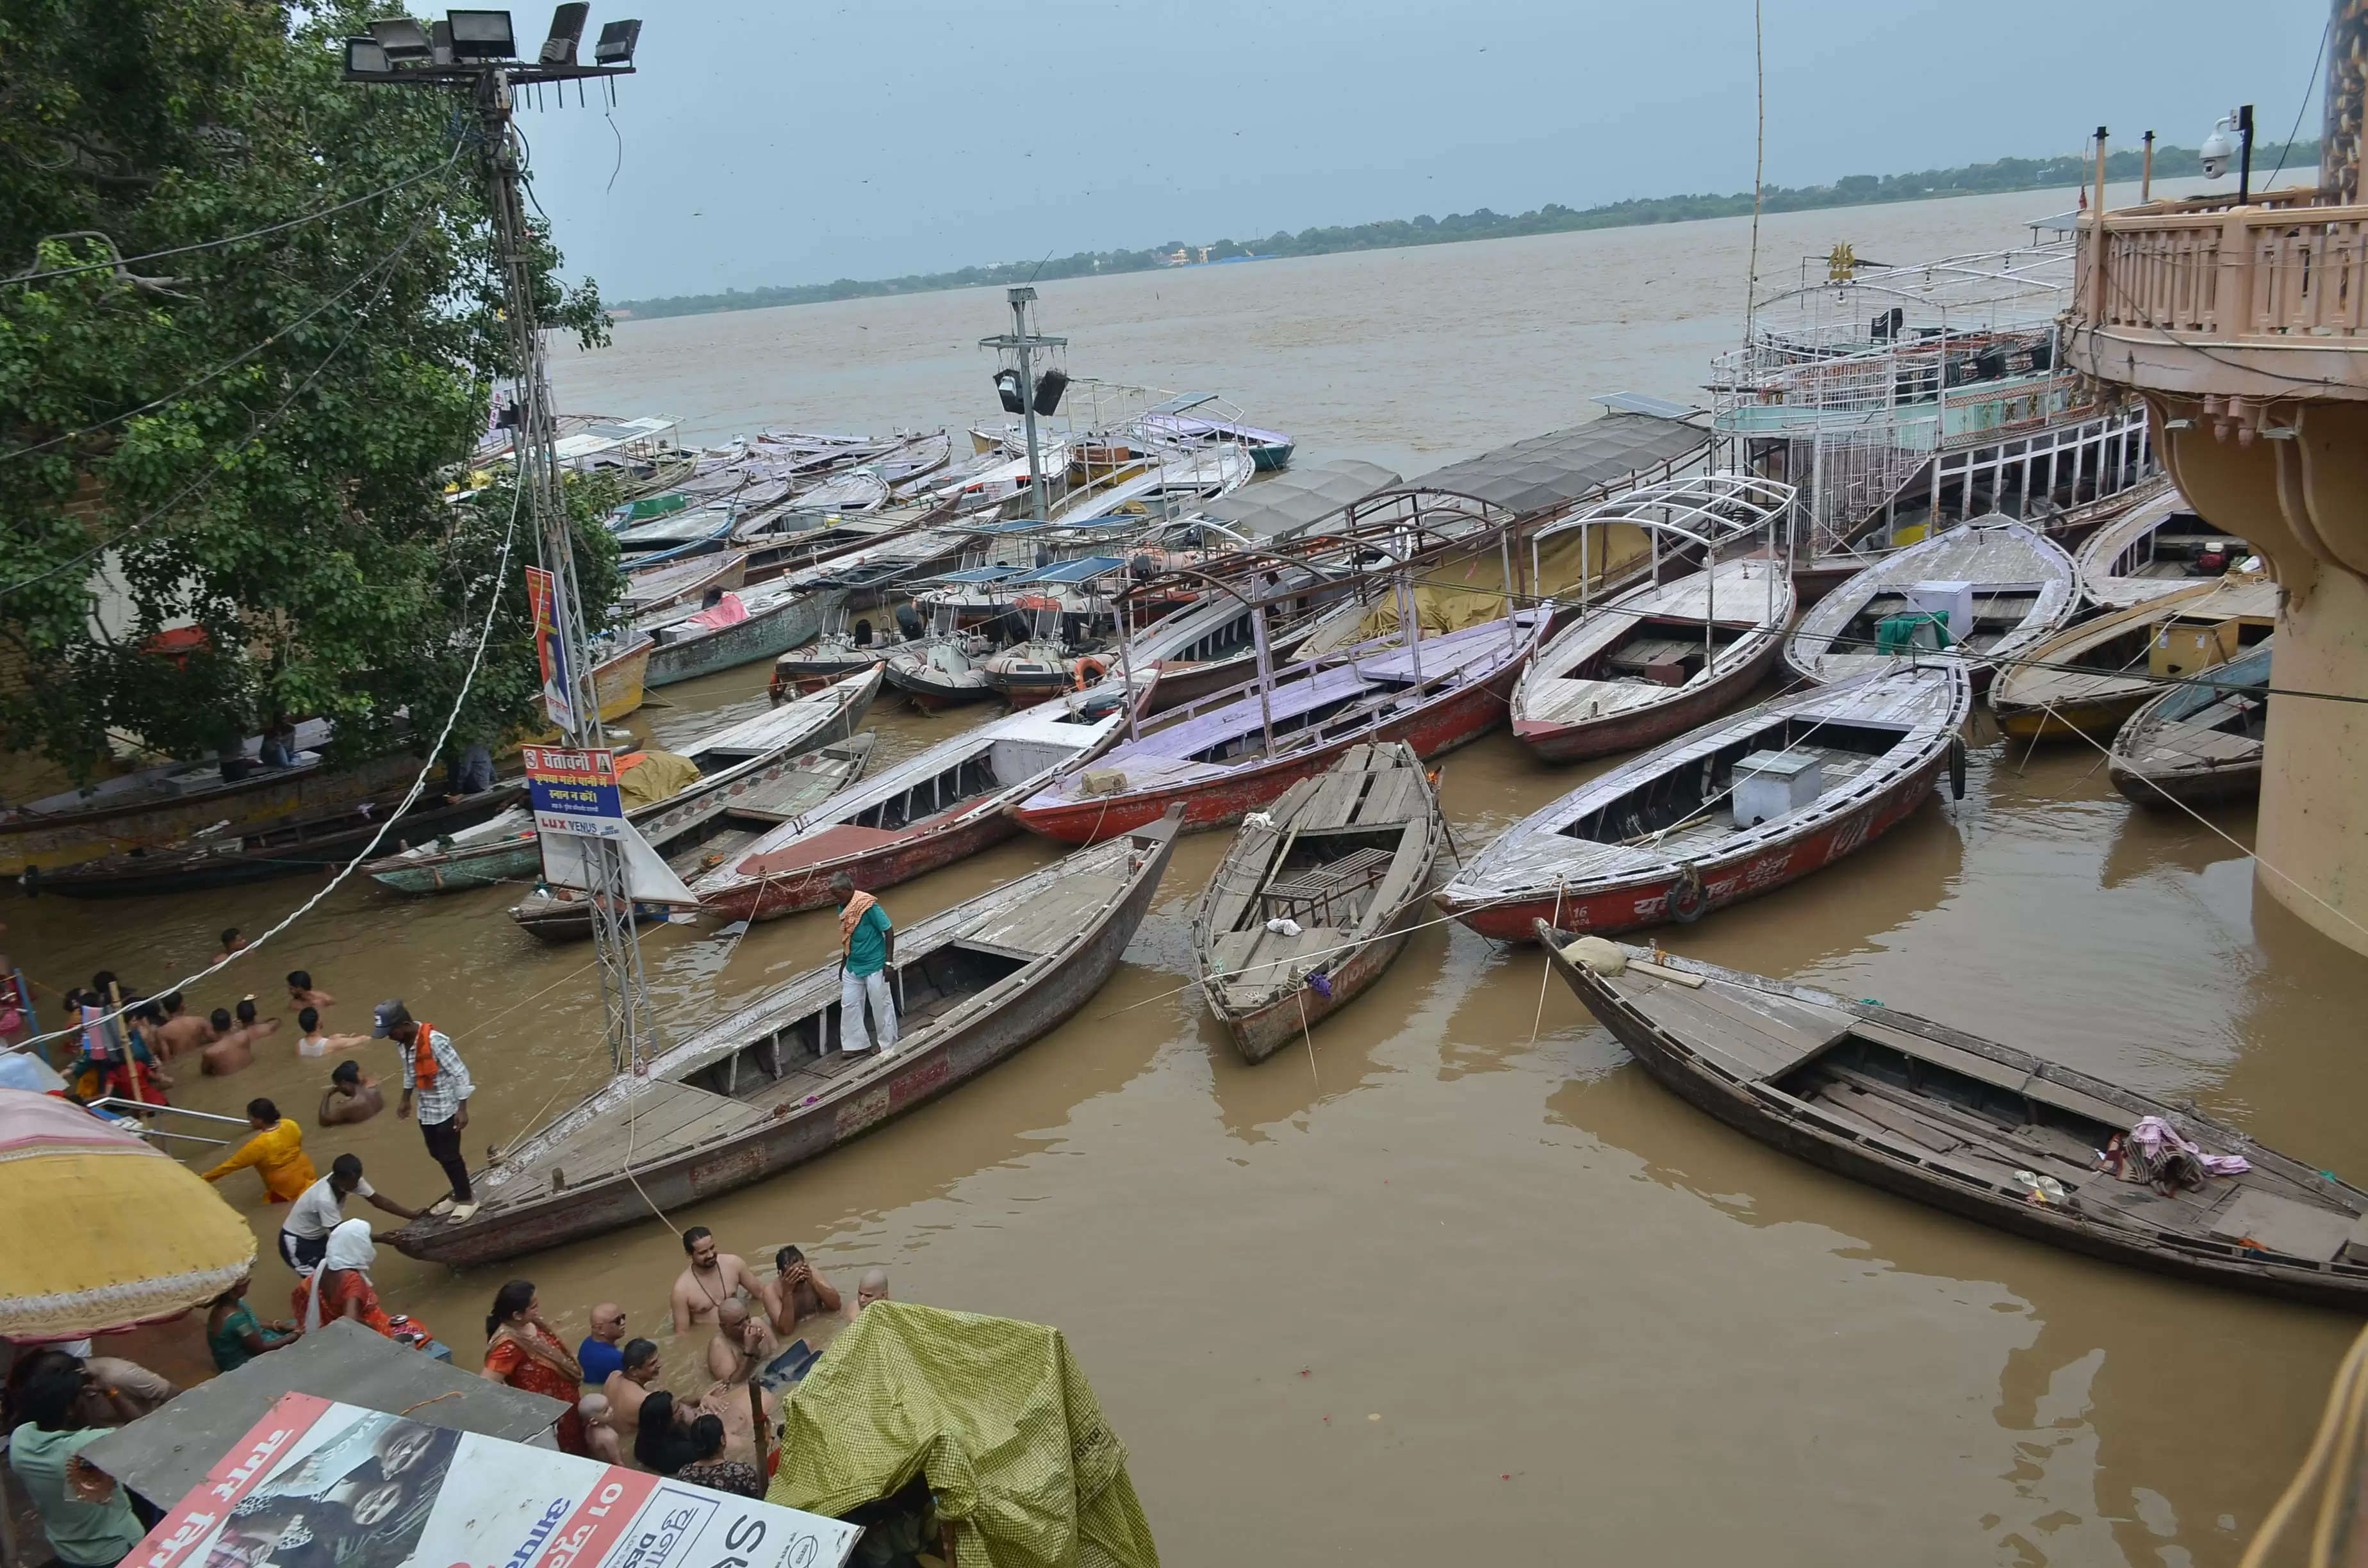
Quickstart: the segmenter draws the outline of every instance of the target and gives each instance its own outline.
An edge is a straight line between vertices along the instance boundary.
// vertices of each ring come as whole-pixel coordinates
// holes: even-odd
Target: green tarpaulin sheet
[[[1125,1453],[1059,1331],[1032,1324],[882,1301],[863,1309],[828,1347],[792,1396],[785,1412],[781,1460],[767,1500],[837,1517],[891,1494],[925,1472],[941,1519],[954,1524],[959,1568],[1156,1568],[1157,1550],[1124,1466]]]

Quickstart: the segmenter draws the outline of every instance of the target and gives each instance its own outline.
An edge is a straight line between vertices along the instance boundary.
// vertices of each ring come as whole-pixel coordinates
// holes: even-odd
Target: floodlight
[[[449,67],[454,62],[454,56],[451,27],[448,20],[438,20],[431,25],[432,64],[438,67]]]
[[[345,73],[347,77],[367,76],[387,74],[393,68],[385,51],[376,39],[367,35],[348,37],[344,42],[345,57]]]
[[[390,62],[397,66],[427,61],[431,57],[432,46],[427,33],[417,21],[406,17],[370,21],[367,29],[382,50]]]
[[[472,10],[454,10],[448,13],[456,61],[507,61],[516,58],[517,47],[509,11]]]
[[[548,38],[541,48],[540,64],[575,66],[577,50],[589,9],[588,0],[568,0],[556,7]]]
[[[1006,413],[1018,414],[1025,412],[1026,404],[1022,398],[1019,376],[1016,369],[1005,369],[995,373],[993,380],[1002,407]]]
[[[595,61],[598,65],[630,65],[635,52],[642,23],[638,18],[606,23],[596,44]]]

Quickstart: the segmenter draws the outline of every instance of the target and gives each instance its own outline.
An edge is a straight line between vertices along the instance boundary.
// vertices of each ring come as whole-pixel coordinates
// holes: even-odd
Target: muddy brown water
[[[1055,1323],[1068,1333],[1118,1431],[1168,1562],[1429,1563],[1492,1552],[1645,1562],[2232,1563],[2305,1445],[2328,1377],[2356,1324],[2341,1315],[2163,1281],[2011,1238],[1821,1174],[1723,1129],[1653,1085],[1528,951],[1504,951],[1454,926],[1422,930],[1380,984],[1298,1048],[1247,1068],[1187,994],[1186,920],[1223,834],[1184,840],[1124,967],[1078,1017],[985,1078],[809,1167],[668,1219],[706,1224],[751,1258],[794,1240],[844,1289],[879,1264],[903,1298]],[[1662,937],[1673,949],[1925,1012],[2235,1119],[2259,1137],[2356,1181],[2368,1175],[2361,1032],[2368,969],[2260,894],[2242,852],[2191,819],[2134,812],[2079,742],[2026,755],[1978,733],[1964,801],[1936,800],[1839,868]],[[1352,451],[1417,467],[1576,417],[1583,393],[1624,381],[1681,394],[1730,330],[1744,231],[1709,224],[1056,285],[1046,326],[1102,346],[1092,372],[1183,385],[1215,378],[1320,458]],[[277,1012],[283,971],[302,965],[339,999],[330,1027],[364,1031],[372,1002],[399,993],[456,1039],[476,1075],[472,1153],[565,1105],[606,1072],[586,947],[541,948],[502,916],[517,888],[413,902],[359,884],[192,1001],[208,1008],[251,990]],[[962,340],[994,328],[996,296],[975,293],[625,325],[614,358],[562,365],[570,405],[757,416],[825,427],[975,415],[986,372]],[[0,903],[18,961],[53,985],[108,965],[154,988],[205,962],[223,925],[260,930],[316,885],[303,878],[221,892],[105,903]],[[620,1300],[638,1331],[661,1326],[680,1249],[658,1221],[465,1276],[381,1254],[380,1287],[473,1360],[484,1310],[503,1278],[528,1276],[572,1336],[598,1299]],[[736,943],[698,925],[649,935],[650,978],[667,1027],[687,1028],[832,954],[826,914],[762,925]],[[1771,221],[1762,252],[1797,256],[1845,237],[1886,260],[2006,242],[2051,199],[2016,197]],[[1533,763],[1503,732],[1447,758],[1443,797],[1468,849],[1586,776]],[[290,1028],[232,1080],[183,1079],[176,1099],[226,1112],[262,1093],[309,1122],[326,1064],[295,1060]],[[674,741],[763,704],[761,665],[667,689],[634,727]],[[414,1128],[391,1117],[310,1142],[317,1162],[350,1148],[388,1189],[425,1199],[437,1185]],[[1054,857],[1025,837],[885,895],[906,923]],[[268,1248],[276,1220],[245,1174],[224,1184],[266,1247],[255,1300],[270,1311],[290,1282]],[[882,765],[975,721],[881,708]],[[700,1344],[660,1334],[674,1386],[692,1387]],[[870,358],[832,355],[866,321],[892,342]],[[376,1045],[363,1063],[392,1080],[394,1051]],[[2212,819],[2242,844],[2251,813]]]

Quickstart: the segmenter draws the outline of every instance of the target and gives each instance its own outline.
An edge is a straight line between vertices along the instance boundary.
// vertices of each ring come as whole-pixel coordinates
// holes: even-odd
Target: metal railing
[[[175,1116],[231,1126],[253,1131],[247,1119],[199,1111],[186,1108],[119,1096],[106,1096],[86,1102],[89,1109],[112,1111],[151,1122],[159,1116]],[[142,1137],[166,1138],[222,1147],[230,1146],[227,1140],[205,1137],[196,1133],[174,1131],[166,1128],[148,1125],[136,1129]]]
[[[2224,211],[2126,211],[2105,216],[2102,266],[2097,266],[2095,224],[2083,223],[2079,268],[2079,317],[2093,327],[2162,331],[2219,342],[2297,347],[2292,340],[2305,337],[2314,348],[2368,347],[2368,204],[2339,207],[2240,208]]]

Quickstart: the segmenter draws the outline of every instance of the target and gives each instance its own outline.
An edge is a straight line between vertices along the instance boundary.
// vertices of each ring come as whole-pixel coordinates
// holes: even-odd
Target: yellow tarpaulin
[[[925,1472],[940,1518],[957,1528],[956,1562],[965,1568],[1155,1568],[1158,1554],[1124,1466],[1125,1454],[1059,1331],[1028,1323],[882,1301],[861,1310],[796,1388],[786,1410],[780,1465],[767,1497],[773,1503],[837,1517],[893,1493]]]
[[[1651,543],[1646,531],[1631,524],[1612,523],[1571,529],[1547,541],[1538,551],[1537,582],[1523,585],[1524,594],[1562,598],[1576,597],[1583,578],[1596,589],[1609,578],[1616,579],[1650,554]],[[1491,548],[1448,561],[1417,572],[1415,588],[1417,619],[1426,635],[1464,630],[1507,614],[1502,556]],[[1399,625],[1395,595],[1383,587],[1381,597],[1360,623],[1353,641],[1365,641],[1395,634]],[[1525,544],[1516,569],[1526,579],[1530,565]]]
[[[689,759],[668,752],[652,748],[622,756],[617,761],[620,799],[627,812],[673,798],[702,777],[698,767]]]

